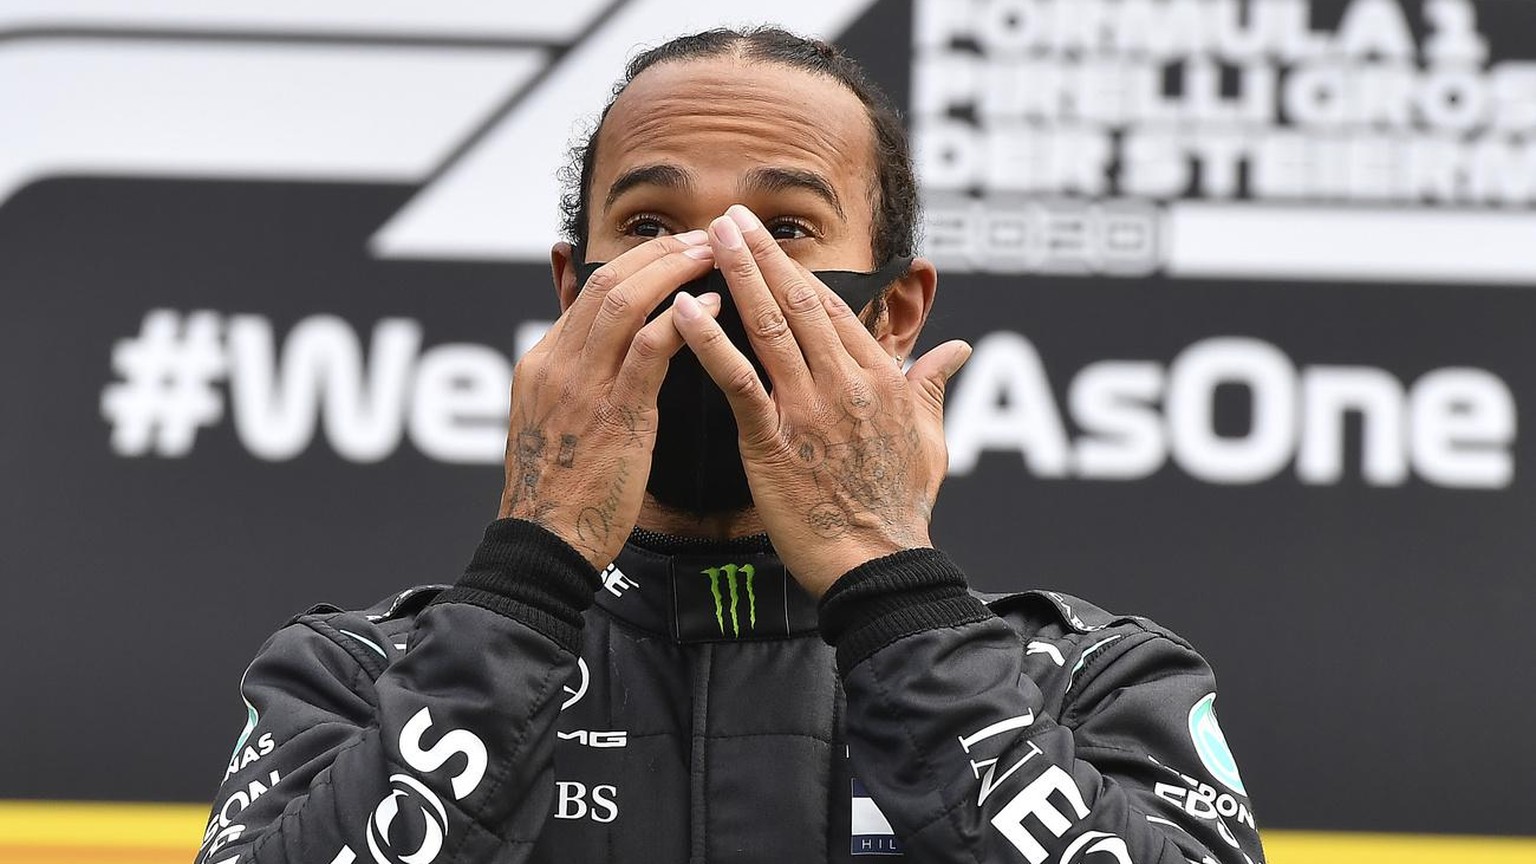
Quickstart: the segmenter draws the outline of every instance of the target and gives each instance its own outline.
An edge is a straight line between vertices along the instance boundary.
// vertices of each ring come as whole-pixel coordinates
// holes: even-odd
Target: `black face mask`
[[[726,397],[709,376],[691,350],[685,348],[672,359],[658,396],[658,429],[647,489],[661,504],[697,515],[739,511],[753,504],[739,451],[738,427]],[[812,271],[815,276],[858,313],[911,268],[912,257],[897,257],[874,272],[838,271]],[[719,293],[723,305],[716,319],[733,344],[750,360],[766,387],[772,388],[765,371],[753,350],[722,271],[713,271],[678,288],[696,297],[709,292]],[[578,291],[603,263],[586,263],[577,268]],[[673,293],[650,315],[653,319],[672,304]]]

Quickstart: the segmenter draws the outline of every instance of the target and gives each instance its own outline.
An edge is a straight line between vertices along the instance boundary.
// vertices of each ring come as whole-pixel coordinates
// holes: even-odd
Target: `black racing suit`
[[[262,648],[241,682],[249,716],[214,804],[199,861],[221,862],[854,862],[878,854],[922,861],[1050,864],[1261,863],[1262,852],[1249,802],[1212,710],[1215,684],[1210,668],[1185,641],[1145,619],[1114,615],[1052,591],[979,598],[943,552],[910,549],[845,574],[819,606],[797,587],[762,538],[716,545],[636,534],[613,567],[600,574],[554,535],[526,521],[493,522],[464,577],[455,586],[411,589],[361,613],[320,606],[277,632]]]

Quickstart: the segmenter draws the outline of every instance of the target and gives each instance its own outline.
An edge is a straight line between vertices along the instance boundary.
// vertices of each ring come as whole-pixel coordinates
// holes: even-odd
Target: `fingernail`
[[[704,230],[700,229],[687,232],[677,235],[677,240],[687,246],[700,246],[708,244],[708,233]]]
[[[743,233],[762,227],[760,222],[747,206],[737,204],[728,208],[727,214]]]
[[[675,313],[680,319],[693,320],[698,318],[704,313],[697,299],[687,292],[679,292],[674,302]]]
[[[721,297],[718,293],[710,292],[697,297],[699,303],[708,308],[718,308],[721,304]]]
[[[740,250],[744,244],[742,233],[736,222],[732,218],[722,217],[713,221],[710,229],[713,233],[716,240],[724,247],[731,250]]]
[[[713,259],[714,255],[714,251],[711,246],[705,245],[703,246],[690,246],[680,251],[684,256],[703,261]],[[705,236],[707,243],[707,233],[701,231],[700,234]]]

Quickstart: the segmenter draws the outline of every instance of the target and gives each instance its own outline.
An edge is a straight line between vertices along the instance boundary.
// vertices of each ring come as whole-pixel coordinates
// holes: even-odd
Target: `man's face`
[[[870,271],[887,262],[873,260],[874,204],[878,187],[872,123],[860,99],[832,78],[770,62],[747,61],[730,57],[664,62],[640,74],[617,99],[599,131],[587,202],[587,242],[580,262],[568,243],[555,244],[550,262],[563,309],[570,309],[580,290],[577,264],[610,261],[656,237],[706,228],[735,203],[750,208],[789,255],[809,270]],[[674,358],[657,396],[658,430],[647,488],[656,505],[647,527],[684,533],[705,531],[727,536],[753,524],[737,521],[752,499],[737,448],[738,434],[729,404],[690,354]],[[893,358],[909,357],[933,301],[936,277],[932,264],[919,257],[886,291],[865,324],[882,349]],[[748,353],[744,332],[731,336]]]
[[[660,64],[639,75],[618,99],[600,131],[589,202],[587,261],[608,261],[653,237],[704,228],[733,204],[743,204],[755,212],[791,256],[810,269],[872,270],[878,264],[872,260],[874,166],[872,132],[864,106],[851,92],[831,78],[777,64],[725,57]]]

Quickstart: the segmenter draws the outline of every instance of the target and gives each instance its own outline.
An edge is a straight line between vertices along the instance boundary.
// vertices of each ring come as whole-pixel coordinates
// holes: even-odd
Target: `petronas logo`
[[[1218,722],[1214,709],[1215,693],[1211,693],[1199,700],[1189,713],[1188,726],[1195,747],[1201,761],[1214,777],[1233,791],[1246,796],[1246,791],[1233,756]]]
[[[754,583],[756,573],[754,565],[737,565],[731,564],[700,571],[709,579],[717,625],[722,636],[727,634],[725,615],[729,614],[730,634],[732,638],[741,638],[740,597],[744,592],[747,602],[747,622],[749,630],[755,631],[756,621],[756,601]],[[722,594],[722,578],[729,598]]]

